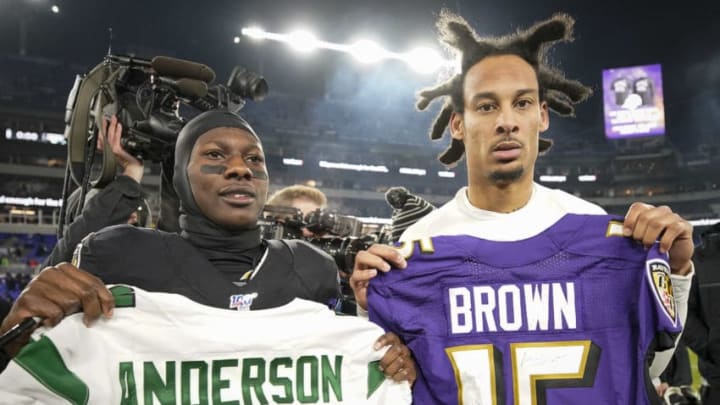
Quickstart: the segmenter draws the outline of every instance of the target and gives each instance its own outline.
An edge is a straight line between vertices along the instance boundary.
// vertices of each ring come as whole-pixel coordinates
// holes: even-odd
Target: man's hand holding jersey
[[[378,271],[387,272],[392,268],[404,269],[407,264],[405,259],[399,251],[391,246],[379,244],[374,244],[367,250],[358,252],[355,259],[353,271],[350,278],[350,285],[353,290],[358,306],[367,311],[367,288],[370,280],[376,276]]]
[[[381,369],[386,376],[398,382],[403,381],[407,381],[412,385],[416,378],[416,373],[415,364],[410,351],[396,334],[391,332],[387,332],[378,339],[373,347],[378,350],[386,346],[390,346],[380,362]]]
[[[694,252],[694,244],[692,238],[693,226],[686,220],[666,206],[655,207],[641,202],[636,202],[631,205],[625,217],[624,226],[624,235],[632,238],[649,247],[657,240],[660,244],[660,253],[669,253],[669,262],[672,274],[681,275],[688,275],[692,269],[691,259]]]
[[[28,285],[13,304],[10,312],[0,326],[0,333],[4,333],[24,319],[30,317],[39,317],[43,319],[42,324],[46,326],[55,326],[66,316],[80,311],[84,313],[83,321],[88,326],[101,316],[111,318],[114,306],[114,299],[112,295],[100,279],[89,273],[79,269],[71,264],[64,262],[54,266],[46,267]],[[14,357],[29,340],[32,331],[29,331],[4,347],[7,355]]]

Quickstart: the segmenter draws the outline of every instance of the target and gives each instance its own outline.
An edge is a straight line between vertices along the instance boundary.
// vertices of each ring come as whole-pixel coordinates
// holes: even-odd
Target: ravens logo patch
[[[667,316],[675,323],[676,321],[676,308],[672,285],[670,277],[670,269],[668,264],[664,261],[659,260],[656,260],[648,262],[648,270],[654,294],[661,305],[664,309]]]

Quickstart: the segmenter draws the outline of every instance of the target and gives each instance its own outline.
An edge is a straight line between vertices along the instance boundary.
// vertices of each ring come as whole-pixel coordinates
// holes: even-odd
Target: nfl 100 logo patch
[[[258,293],[254,292],[249,294],[239,294],[231,295],[230,298],[229,309],[236,309],[239,311],[244,311],[249,310],[252,304],[254,299],[258,297]]]

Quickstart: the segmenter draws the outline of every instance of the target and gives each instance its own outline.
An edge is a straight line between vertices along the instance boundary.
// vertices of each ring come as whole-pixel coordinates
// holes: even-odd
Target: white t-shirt
[[[408,228],[400,237],[400,241],[411,241],[439,235],[469,235],[488,240],[499,241],[514,241],[526,239],[536,235],[553,225],[566,214],[606,214],[605,210],[599,206],[561,190],[551,189],[533,182],[533,191],[530,199],[525,206],[511,213],[500,213],[480,209],[472,205],[467,196],[467,187],[461,188],[452,200],[430,213]],[[671,275],[672,284],[679,318],[684,325],[687,315],[687,306],[693,271],[685,276]],[[672,357],[674,350],[668,350],[661,352],[657,352],[649,372],[652,378],[658,377],[666,367]]]
[[[495,241],[515,241],[529,238],[538,234],[551,226],[566,214],[605,214],[604,208],[581,199],[561,190],[554,190],[535,183],[531,197],[525,206],[511,213],[499,213],[476,208],[470,202],[467,196],[467,187],[461,188],[452,200],[430,213],[408,228],[400,237],[400,241],[413,240],[440,235],[468,235]]]
[[[354,317],[338,316],[320,304],[298,299],[282,307],[253,311],[234,311],[200,305],[180,295],[148,292],[133,287],[115,286],[111,289],[117,302],[112,319],[99,321],[90,327],[83,326],[81,313],[70,316],[54,328],[35,332],[35,341],[27,345],[0,376],[0,404],[134,404],[155,403],[160,396],[168,403],[262,403],[411,404],[411,395],[408,382],[398,383],[386,378],[377,366],[384,351],[373,350],[373,344],[383,332],[378,326]]]

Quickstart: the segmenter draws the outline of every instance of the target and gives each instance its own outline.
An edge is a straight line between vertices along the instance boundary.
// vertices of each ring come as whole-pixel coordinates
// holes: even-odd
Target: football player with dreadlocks
[[[420,92],[417,107],[423,111],[434,99],[445,98],[445,103],[431,128],[430,139],[440,140],[448,128],[453,141],[438,159],[450,167],[466,156],[468,185],[459,190],[454,199],[408,228],[401,237],[402,249],[376,245],[357,255],[351,281],[360,308],[369,310],[370,319],[401,336],[412,350],[419,368],[413,396],[417,403],[544,404],[567,403],[623,403],[646,404],[659,400],[648,377],[658,377],[672,355],[672,348],[687,313],[687,299],[692,271],[692,226],[669,208],[633,203],[625,217],[613,220],[601,207],[560,190],[549,189],[533,181],[536,158],[553,144],[539,135],[549,128],[549,110],[563,116],[574,116],[575,105],[591,96],[592,90],[548,64],[547,51],[558,42],[571,42],[574,20],[564,13],[504,37],[480,38],[463,18],[445,10],[437,21],[441,41],[461,56],[461,72],[435,87]]]

